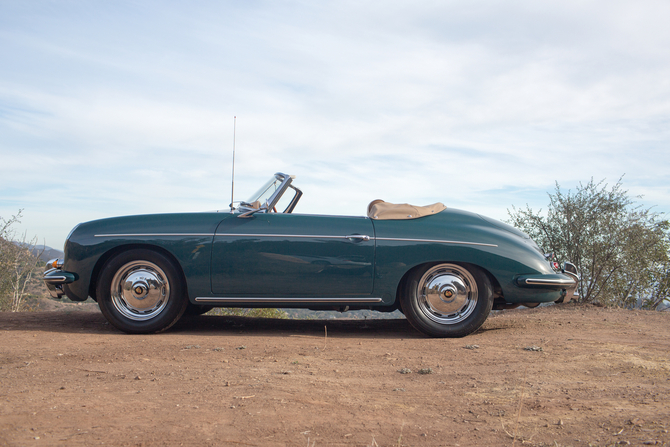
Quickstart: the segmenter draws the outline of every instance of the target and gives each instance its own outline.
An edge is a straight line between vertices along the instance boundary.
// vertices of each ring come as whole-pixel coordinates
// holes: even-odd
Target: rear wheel
[[[410,274],[400,298],[403,311],[410,324],[424,334],[435,337],[462,337],[479,329],[489,315],[493,302],[493,292],[489,279],[483,271],[475,266],[445,263],[444,264],[430,265],[420,268]]]
[[[177,322],[184,312],[188,303],[181,277],[177,269],[171,261],[163,255],[153,251],[144,249],[133,249],[121,253],[110,259],[102,269],[96,289],[98,303],[103,314],[112,325],[127,333],[144,333],[159,332],[167,329]]]

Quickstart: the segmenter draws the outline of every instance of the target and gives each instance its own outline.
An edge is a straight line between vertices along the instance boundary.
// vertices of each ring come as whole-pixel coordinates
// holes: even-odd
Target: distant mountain
[[[52,259],[57,258],[63,259],[64,255],[64,252],[60,250],[52,248],[48,246],[40,245],[36,245],[31,251],[33,255],[38,256],[40,260],[46,262]]]
[[[60,250],[54,249],[48,246],[42,245],[36,245],[31,249],[31,253],[36,256],[42,261],[46,262],[52,259],[57,258],[63,259],[64,255],[64,252]],[[14,244],[18,246],[28,246],[28,244],[20,243],[22,242],[13,241]]]
[[[42,245],[36,245],[31,248],[31,252],[34,256],[38,256],[40,260],[46,262],[52,259],[57,258],[64,258],[64,252],[60,250],[54,249],[48,246]],[[17,241],[12,241],[12,243],[18,246],[27,247],[31,245]]]

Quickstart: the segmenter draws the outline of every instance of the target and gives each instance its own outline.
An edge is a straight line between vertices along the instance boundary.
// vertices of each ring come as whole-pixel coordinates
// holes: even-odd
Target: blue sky
[[[565,190],[595,178],[613,184],[624,174],[624,188],[661,212],[670,212],[670,7],[667,1],[415,1],[409,2],[215,1],[182,2],[150,1],[0,1],[0,216],[7,218],[24,208],[20,229],[59,249],[70,229],[79,222],[116,215],[225,209],[230,201],[233,116],[237,116],[236,199],[244,199],[276,170],[294,174],[305,195],[295,212],[362,215],[371,199],[426,204],[437,201],[504,220],[511,205],[544,208],[557,180]]]

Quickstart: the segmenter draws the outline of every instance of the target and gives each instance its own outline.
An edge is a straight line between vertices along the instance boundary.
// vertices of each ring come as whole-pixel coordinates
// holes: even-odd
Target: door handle
[[[348,235],[345,237],[349,239],[352,241],[368,241],[371,239],[370,236],[366,235],[361,235],[356,234],[352,235]]]

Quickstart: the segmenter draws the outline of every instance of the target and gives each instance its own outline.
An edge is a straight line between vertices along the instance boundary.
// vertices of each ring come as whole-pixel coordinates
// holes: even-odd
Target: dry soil
[[[479,332],[461,339],[428,339],[415,332],[405,320],[268,320],[207,315],[183,320],[167,333],[152,335],[124,335],[106,323],[100,312],[64,310],[0,315],[0,445],[243,446],[503,446],[670,445],[670,313],[608,309],[582,305],[567,305],[506,311],[493,314]]]

